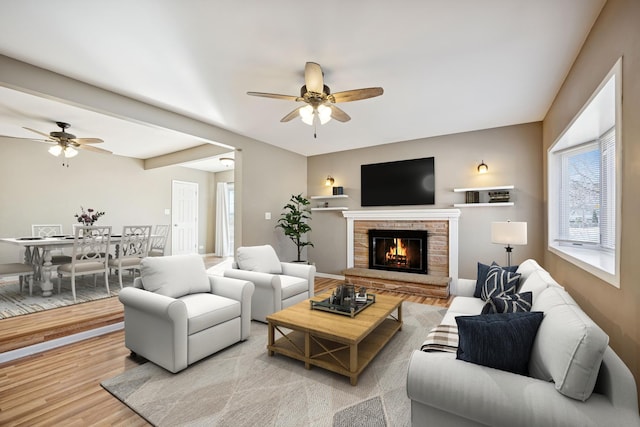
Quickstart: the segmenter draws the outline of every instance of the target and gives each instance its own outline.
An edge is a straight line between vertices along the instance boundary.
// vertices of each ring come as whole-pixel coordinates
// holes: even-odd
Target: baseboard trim
[[[120,322],[78,333],[33,345],[5,352],[0,354],[0,364],[36,354],[63,346],[106,334],[123,329],[124,327],[124,322]]]

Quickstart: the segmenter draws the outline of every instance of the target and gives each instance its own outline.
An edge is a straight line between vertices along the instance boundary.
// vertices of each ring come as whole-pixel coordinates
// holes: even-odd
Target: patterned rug
[[[93,276],[87,276],[76,280],[76,302],[74,302],[71,290],[70,279],[63,279],[60,295],[57,291],[57,281],[54,279],[54,287],[52,295],[48,297],[43,297],[39,284],[33,283],[33,295],[29,297],[28,283],[23,286],[22,293],[17,280],[0,280],[0,319],[23,315],[56,308],[92,301],[118,295],[120,289],[117,276],[111,276],[109,280],[110,294],[107,293],[102,276],[97,278],[97,283],[94,288]],[[123,277],[123,285],[130,285],[133,278]]]
[[[406,394],[406,368],[412,351],[419,348],[430,329],[439,323],[445,312],[443,308],[406,302],[403,305],[403,327],[360,375],[357,386],[351,386],[348,378],[317,368],[306,370],[303,363],[280,355],[269,357],[266,352],[267,325],[253,321],[250,339],[232,346],[191,366],[178,374],[172,374],[149,362],[101,383],[103,387],[153,425],[162,426],[387,426],[410,426],[410,401]]]

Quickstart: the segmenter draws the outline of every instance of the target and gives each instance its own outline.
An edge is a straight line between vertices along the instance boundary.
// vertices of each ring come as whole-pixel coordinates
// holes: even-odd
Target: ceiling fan
[[[78,149],[82,149],[107,154],[112,154],[110,151],[96,147],[90,144],[103,143],[103,140],[98,138],[76,138],[76,136],[65,131],[71,126],[68,123],[57,121],[56,124],[60,129],[60,131],[53,131],[48,134],[26,127],[22,127],[25,129],[45,137],[48,139],[25,138],[9,136],[4,137],[19,139],[27,139],[55,145],[49,148],[49,153],[57,157],[62,154],[66,158],[70,158],[75,157],[78,153]]]
[[[301,86],[300,96],[285,95],[259,92],[246,92],[250,95],[305,103],[306,105],[297,108],[282,118],[280,122],[288,122],[296,117],[300,116],[303,122],[309,125],[314,125],[319,121],[322,125],[333,119],[342,122],[350,121],[350,116],[334,104],[338,103],[355,101],[379,96],[383,94],[383,88],[375,87],[343,91],[332,94],[329,87],[324,84],[322,67],[318,64],[313,62],[307,62],[305,66],[305,85]]]

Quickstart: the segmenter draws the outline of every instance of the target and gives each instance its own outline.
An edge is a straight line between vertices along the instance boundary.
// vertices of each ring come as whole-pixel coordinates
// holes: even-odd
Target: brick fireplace
[[[369,269],[369,230],[403,230],[426,231],[428,236],[427,243],[427,254],[426,258],[428,277],[438,279],[451,278],[451,283],[457,283],[458,275],[458,219],[461,211],[457,209],[426,209],[422,210],[378,210],[356,211],[343,211],[343,215],[347,221],[347,270],[356,269],[363,274],[376,276],[376,270]],[[423,282],[427,279],[419,278],[419,274],[414,276],[416,282]],[[405,273],[400,273],[410,280],[412,276]],[[394,283],[398,275],[393,275]]]

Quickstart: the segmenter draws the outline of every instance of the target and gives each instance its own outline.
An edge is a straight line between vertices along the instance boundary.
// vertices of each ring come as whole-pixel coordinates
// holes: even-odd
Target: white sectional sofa
[[[640,426],[636,384],[629,369],[608,345],[608,337],[580,308],[564,289],[543,269],[533,260],[527,260],[518,267],[520,278],[519,293],[530,291],[533,295],[531,311],[545,313],[535,336],[530,356],[528,376],[513,373],[456,359],[456,352],[428,352],[417,350],[411,356],[407,374],[407,392],[411,402],[411,421],[413,426],[545,426],[609,426]],[[486,302],[473,296],[477,281],[461,279],[452,293],[456,295],[441,323],[456,326],[456,316],[479,315]]]

